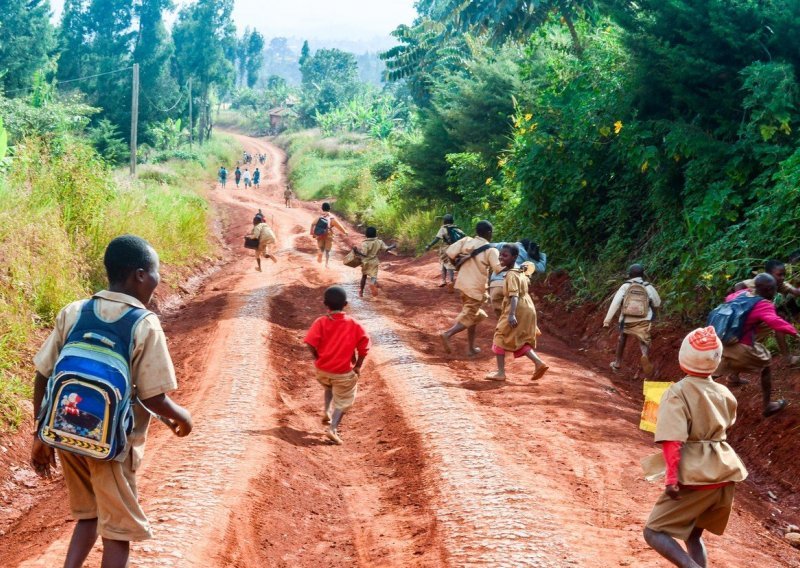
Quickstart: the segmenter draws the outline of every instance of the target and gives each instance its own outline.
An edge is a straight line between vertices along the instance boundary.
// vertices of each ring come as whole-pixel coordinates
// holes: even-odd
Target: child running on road
[[[530,379],[539,380],[550,368],[535,353],[538,330],[536,310],[529,293],[529,277],[525,270],[526,268],[535,270],[532,264],[527,263],[521,268],[516,268],[516,262],[520,253],[518,247],[513,244],[505,244],[500,251],[499,260],[505,274],[503,281],[503,296],[502,309],[495,331],[492,349],[496,356],[497,364],[497,372],[488,374],[485,379],[500,381],[506,380],[505,367],[505,353],[512,352],[515,358],[526,357],[535,363],[535,371]]]
[[[453,292],[455,281],[455,266],[452,261],[445,252],[448,247],[462,238],[466,236],[454,223],[454,217],[450,214],[445,214],[442,219],[442,225],[434,238],[424,249],[428,251],[439,242],[439,254],[442,276],[442,282],[439,287],[448,287],[448,292]]]
[[[132,383],[136,385],[136,398],[133,404],[133,428],[128,437],[129,450],[123,461],[102,461],[60,449],[55,451],[36,437],[33,442],[31,462],[37,474],[49,478],[58,454],[69,496],[70,510],[77,520],[64,566],[81,567],[100,535],[103,542],[102,567],[122,568],[128,565],[131,541],[151,539],[151,527],[138,501],[136,490],[136,472],[142,460],[150,418],[149,409],[168,421],[176,436],[185,437],[193,430],[190,413],[172,401],[167,393],[177,388],[176,376],[164,334],[157,316],[147,311],[145,316],[124,332],[132,334],[132,342],[127,362]],[[53,330],[35,357],[34,414],[39,415],[49,377],[53,372],[62,349],[68,341],[73,342],[72,329],[89,314],[94,314],[93,330],[108,326],[122,334],[120,326],[131,325],[124,316],[134,308],[145,309],[160,281],[158,254],[144,239],[129,234],[113,239],[106,248],[104,260],[109,285],[108,290],[98,292],[91,299],[71,303],[58,314]]]
[[[370,291],[373,296],[377,296],[378,292],[377,276],[379,269],[379,263],[378,254],[385,251],[388,252],[396,248],[397,244],[388,246],[381,240],[377,238],[377,229],[374,227],[368,227],[365,233],[367,238],[362,245],[360,251],[357,247],[353,247],[354,253],[362,258],[362,276],[360,284],[360,288],[359,297],[363,297],[366,283],[368,278],[370,279]]]
[[[486,291],[489,271],[499,272],[503,269],[499,262],[499,252],[489,244],[493,233],[493,226],[488,220],[482,220],[476,224],[476,237],[462,239],[448,247],[446,253],[454,262],[456,267],[460,267],[455,286],[461,294],[462,309],[452,327],[440,334],[443,347],[448,354],[452,352],[450,338],[466,329],[468,334],[468,355],[473,356],[481,352],[475,345],[476,326],[488,317],[482,306],[489,297]]]
[[[608,328],[617,311],[621,311],[619,319],[620,335],[615,359],[610,365],[613,371],[618,372],[621,367],[628,334],[637,338],[642,355],[640,361],[643,371],[648,378],[652,375],[653,367],[649,359],[650,346],[652,341],[651,330],[656,311],[661,305],[661,300],[655,288],[643,279],[645,270],[641,264],[635,264],[629,267],[629,279],[619,288],[612,301],[604,321],[603,327]]]
[[[246,188],[250,188],[252,184],[251,181],[251,174],[248,168],[245,168],[244,174],[243,175],[244,187]]]
[[[317,239],[319,251],[316,262],[321,263],[324,255],[325,259],[325,267],[328,268],[335,232],[335,230],[340,230],[345,236],[349,233],[334,216],[330,213],[331,209],[330,203],[324,202],[321,207],[323,212],[321,216],[311,225],[311,235]]]
[[[261,263],[261,257],[268,258],[274,262],[277,262],[277,258],[268,252],[268,248],[276,242],[275,234],[266,222],[260,209],[253,219],[253,229],[247,236],[254,239],[258,239],[259,242],[258,247],[255,251],[255,256],[257,263],[256,271],[262,272]]]
[[[317,379],[324,388],[324,405],[322,419],[322,424],[330,424],[324,434],[334,443],[340,445],[344,442],[338,430],[343,414],[353,405],[357,392],[357,386],[362,366],[370,347],[370,339],[363,327],[345,313],[344,309],[348,304],[345,289],[335,286],[327,289],[324,294],[324,303],[329,311],[327,315],[319,318],[313,323],[304,340],[313,356]]]
[[[285,207],[288,208],[292,208],[292,200],[294,196],[293,191],[288,187],[287,187],[284,192]]]
[[[253,173],[253,184],[257,189],[260,188],[260,181],[261,173],[258,167],[256,167],[254,172]]]
[[[686,376],[667,390],[660,402],[654,442],[661,443],[666,476],[665,490],[656,502],[644,529],[644,539],[658,553],[677,566],[692,568],[706,568],[707,556],[702,536],[705,529],[718,536],[724,533],[731,511],[736,483],[746,480],[747,470],[726,439],[728,430],[736,420],[737,400],[727,388],[714,382],[711,376],[721,359],[723,347],[712,326],[690,332],[683,341],[679,354],[680,367]],[[687,550],[683,549],[675,539],[685,540]]]
[[[236,188],[238,189],[242,177],[242,173],[238,165],[237,166],[234,172],[234,177]]]

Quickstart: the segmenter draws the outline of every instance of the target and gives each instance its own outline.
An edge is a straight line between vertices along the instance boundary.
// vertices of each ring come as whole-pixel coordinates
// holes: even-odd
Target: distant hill
[[[385,67],[384,62],[379,59],[378,54],[394,45],[394,40],[389,37],[377,37],[370,40],[326,40],[308,39],[311,50],[336,48],[354,54],[357,58],[360,78],[364,81],[378,86],[382,85],[382,75]],[[299,85],[301,80],[298,62],[304,39],[293,37],[277,37],[267,40],[262,77],[264,81],[271,75],[277,75],[286,79],[290,84]]]

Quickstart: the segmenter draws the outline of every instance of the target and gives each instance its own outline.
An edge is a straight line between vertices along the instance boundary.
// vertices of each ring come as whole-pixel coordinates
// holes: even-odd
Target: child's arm
[[[52,470],[56,468],[55,453],[53,448],[44,444],[38,437],[35,430],[31,454],[31,463],[37,475],[47,478],[52,477]],[[38,419],[48,379],[43,375],[37,371],[35,376],[33,401],[34,411],[34,417]]]
[[[366,354],[363,355],[359,354],[355,364],[353,370],[357,375],[360,375],[361,369],[361,368],[366,357]]]
[[[187,410],[173,401],[170,397],[165,394],[160,394],[155,396],[141,401],[142,405],[152,412],[162,417],[167,419],[173,423],[170,427],[178,437],[184,437],[189,435],[193,427],[191,416]]]
[[[306,344],[306,345],[312,355],[314,360],[316,361],[319,357],[318,353],[315,347],[307,343]]]
[[[352,250],[353,250],[354,254],[358,255],[356,256],[366,257],[366,254],[361,251],[356,247],[354,246]]]
[[[679,493],[680,489],[679,482],[679,467],[683,442],[677,441],[664,441],[662,444],[662,450],[666,466],[665,485],[665,491],[670,498],[676,500],[680,500]]]
[[[440,237],[436,236],[427,246],[426,244],[425,250],[428,251],[434,246],[441,240]]]
[[[331,225],[335,228],[341,231],[346,236],[348,235],[348,231],[346,229],[335,217],[331,217]]]

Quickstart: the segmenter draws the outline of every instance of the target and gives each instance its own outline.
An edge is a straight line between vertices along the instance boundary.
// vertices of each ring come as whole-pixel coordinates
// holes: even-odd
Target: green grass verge
[[[210,210],[204,195],[220,164],[233,162],[241,149],[231,137],[218,136],[199,150],[195,160],[174,160],[155,165],[141,165],[138,179],[131,180],[125,171],[111,171],[90,147],[78,138],[61,139],[57,145],[30,138],[16,145],[14,160],[6,173],[0,173],[0,329],[0,432],[16,428],[25,417],[19,400],[30,397],[34,345],[64,305],[106,286],[102,257],[106,245],[114,237],[124,233],[138,234],[150,241],[159,252],[163,263],[181,273],[215,252],[211,234]]]

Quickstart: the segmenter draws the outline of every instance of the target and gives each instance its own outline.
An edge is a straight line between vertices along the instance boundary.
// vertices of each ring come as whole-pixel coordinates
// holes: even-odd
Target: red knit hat
[[[683,341],[679,354],[679,363],[682,370],[690,375],[705,377],[711,375],[717,368],[721,360],[723,347],[713,327],[707,327],[697,329],[688,334]]]

